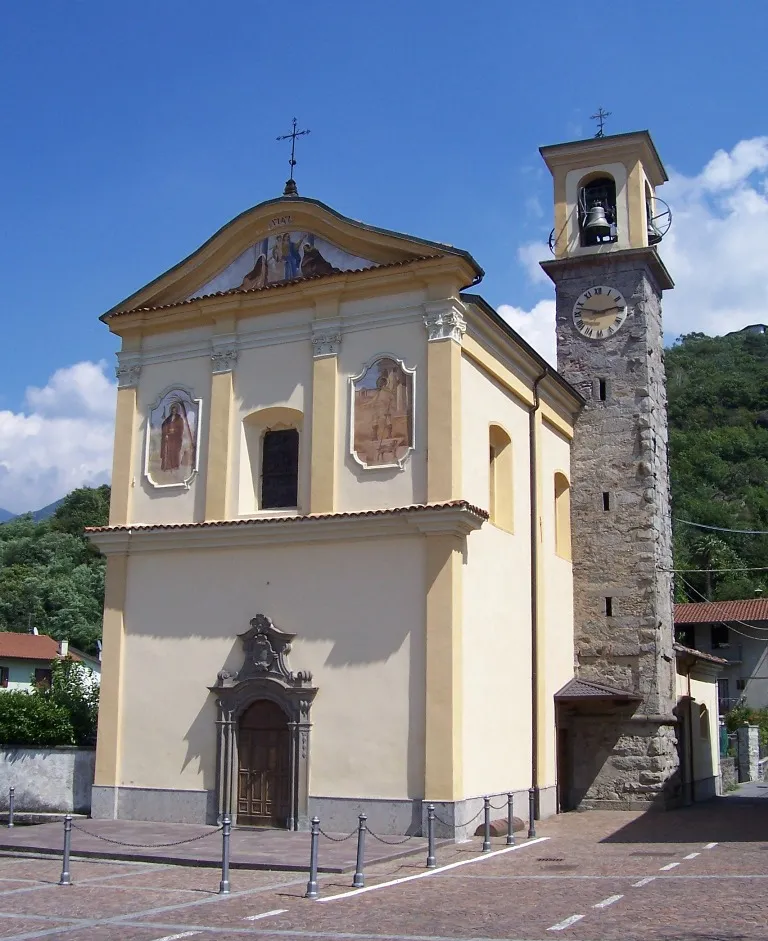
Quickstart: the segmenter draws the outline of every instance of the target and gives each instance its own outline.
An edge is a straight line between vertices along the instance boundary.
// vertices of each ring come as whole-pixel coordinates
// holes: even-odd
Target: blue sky
[[[536,340],[536,318],[552,295],[530,264],[551,226],[549,177],[537,146],[593,134],[589,116],[600,105],[611,111],[609,132],[650,128],[666,166],[678,175],[677,192],[700,237],[702,223],[735,215],[706,180],[706,169],[722,150],[730,201],[734,188],[765,196],[764,36],[768,33],[768,7],[750,0],[728,6],[711,0],[606,4],[428,0],[279,5],[235,0],[132,0],[131,4],[94,0],[40,0],[0,5],[0,120],[2,124],[0,260],[3,338],[0,348],[0,412],[20,418],[73,417],[77,402],[100,388],[107,397],[115,344],[97,315],[185,256],[242,209],[279,194],[288,169],[286,146],[275,141],[295,116],[313,133],[299,144],[297,176],[300,191],[363,221],[455,244],[471,251],[488,272],[480,291]],[[691,310],[703,304],[693,288],[676,302],[673,332],[696,327]],[[68,368],[105,359],[109,363],[102,388],[93,369],[65,389]],[[686,258],[678,241],[674,255],[694,272],[702,262],[700,254]],[[0,507],[22,492],[4,490],[0,439]],[[38,490],[44,498],[63,482],[53,474]],[[744,293],[754,295],[756,271],[749,271]],[[719,329],[716,310],[701,328]],[[108,424],[104,407],[95,417]]]

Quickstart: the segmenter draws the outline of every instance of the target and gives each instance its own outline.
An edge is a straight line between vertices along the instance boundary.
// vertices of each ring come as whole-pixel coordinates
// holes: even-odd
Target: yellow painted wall
[[[719,774],[719,727],[717,677],[706,672],[699,672],[693,667],[690,677],[690,695],[693,700],[691,738],[693,749],[694,780],[705,780]],[[676,683],[678,698],[688,697],[688,680],[679,663]],[[707,711],[702,713],[702,707]],[[701,734],[706,730],[708,734]]]
[[[555,497],[554,480],[556,471],[562,472],[570,481],[570,446],[566,438],[543,422],[541,430],[540,473],[540,554],[543,591],[540,595],[540,667],[543,679],[541,691],[539,777],[541,788],[556,784],[556,744],[554,695],[574,674],[573,580],[571,562],[556,553],[555,530]]]
[[[468,537],[463,592],[463,708],[464,796],[477,796],[487,792],[530,787],[531,721],[531,682],[530,565],[528,411],[509,393],[489,378],[472,360],[462,358],[462,488],[465,499],[486,509],[489,497],[489,423],[499,423],[510,435],[513,452],[514,534],[509,533],[488,523]]]
[[[308,339],[240,350],[234,374],[231,456],[230,493],[234,495],[230,509],[230,516],[251,515],[257,512],[250,461],[242,420],[255,411],[267,408],[284,407],[295,409],[304,415],[300,435],[299,499],[300,511],[309,512],[309,498],[311,443],[312,346]]]
[[[207,691],[220,669],[238,670],[242,665],[242,645],[235,635],[248,629],[249,619],[261,611],[271,617],[279,628],[298,634],[288,661],[292,670],[310,670],[319,691],[312,709],[311,790],[313,795],[395,798],[422,797],[424,777],[424,658],[425,580],[424,537],[418,535],[333,543],[131,554],[124,650],[124,690],[122,784],[131,787],[214,788],[216,743],[214,696]]]
[[[426,364],[427,344],[426,331],[420,315],[414,310],[411,322],[362,330],[344,330],[339,358],[338,405],[337,424],[339,464],[337,486],[337,510],[342,512],[400,506],[426,502]],[[388,353],[404,361],[408,368],[415,368],[415,445],[402,470],[394,469],[370,470],[360,466],[350,454],[350,377],[359,374],[364,364],[376,355]],[[395,300],[383,298],[380,303],[384,315]]]

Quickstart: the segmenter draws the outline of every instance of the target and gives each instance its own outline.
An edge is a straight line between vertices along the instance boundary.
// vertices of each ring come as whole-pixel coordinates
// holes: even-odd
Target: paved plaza
[[[264,941],[319,941],[338,938],[347,941],[468,941],[472,939],[539,941],[563,938],[575,941],[766,941],[768,932],[768,786],[753,785],[730,797],[670,813],[587,812],[563,815],[538,824],[536,840],[520,840],[515,848],[504,846],[504,838],[494,839],[491,853],[481,854],[480,841],[438,847],[438,869],[427,871],[422,846],[414,856],[370,863],[367,867],[365,890],[351,890],[351,873],[320,875],[318,901],[303,899],[307,878],[305,873],[242,869],[231,872],[231,895],[217,895],[220,874],[215,868],[72,857],[72,886],[58,886],[61,860],[18,850],[0,853],[0,940],[46,938],[64,941],[175,941],[186,937],[206,941],[252,937]],[[329,841],[321,842],[320,858],[331,851]]]

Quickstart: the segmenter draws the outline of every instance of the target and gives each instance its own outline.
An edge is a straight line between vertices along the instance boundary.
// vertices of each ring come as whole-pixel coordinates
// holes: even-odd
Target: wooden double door
[[[245,826],[287,827],[290,814],[292,765],[291,758],[291,740],[287,717],[281,708],[269,700],[256,700],[243,714],[239,722],[238,739],[238,784],[237,823]]]

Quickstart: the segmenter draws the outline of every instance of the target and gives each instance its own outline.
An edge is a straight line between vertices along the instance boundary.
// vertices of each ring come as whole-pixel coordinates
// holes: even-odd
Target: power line
[[[713,531],[737,534],[754,535],[768,535],[768,531],[762,530],[745,530],[720,527],[697,523],[679,518],[674,518],[674,521],[697,528]]]
[[[673,568],[667,569],[659,567],[661,571],[676,573],[705,573],[709,572],[714,573],[740,572],[755,571],[768,571],[768,566],[764,567],[754,567],[743,566],[732,568],[717,568],[695,569],[679,569]]]

